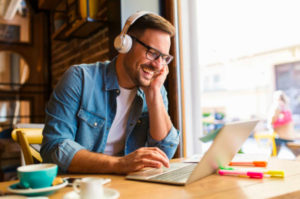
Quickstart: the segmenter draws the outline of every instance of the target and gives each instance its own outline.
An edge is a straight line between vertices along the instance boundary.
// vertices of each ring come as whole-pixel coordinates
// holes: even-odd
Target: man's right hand
[[[163,151],[156,147],[143,147],[123,157],[120,157],[118,161],[118,171],[116,171],[116,173],[125,174],[132,172],[137,171],[146,167],[161,168],[162,166],[169,167],[169,160],[165,153]]]

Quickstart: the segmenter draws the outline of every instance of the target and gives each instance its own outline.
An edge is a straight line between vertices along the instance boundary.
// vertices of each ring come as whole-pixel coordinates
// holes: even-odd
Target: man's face
[[[133,38],[133,45],[131,50],[126,54],[126,58],[124,60],[124,67],[126,72],[127,72],[131,82],[136,86],[149,86],[151,82],[159,73],[165,66],[163,62],[161,57],[155,60],[149,60],[149,55],[147,59],[147,48]],[[170,46],[170,38],[169,34],[159,30],[147,29],[141,37],[137,37],[138,40],[143,43],[152,48],[149,53],[153,52],[160,53],[167,55],[169,54]]]

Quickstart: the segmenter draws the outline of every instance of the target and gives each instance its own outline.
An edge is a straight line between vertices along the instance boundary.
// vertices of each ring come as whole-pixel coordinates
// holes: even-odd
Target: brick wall
[[[84,39],[71,39],[67,41],[60,41],[52,40],[51,53],[51,66],[52,84],[52,88],[54,88],[64,72],[71,66],[75,64],[86,63],[93,63],[99,61],[104,61],[109,59],[109,44],[108,27],[104,27],[104,28],[100,30],[88,38]]]

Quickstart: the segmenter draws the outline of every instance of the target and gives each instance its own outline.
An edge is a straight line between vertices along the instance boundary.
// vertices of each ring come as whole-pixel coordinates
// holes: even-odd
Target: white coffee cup
[[[102,178],[90,177],[85,177],[87,178],[78,179],[74,181],[73,186],[74,191],[78,193],[79,194],[81,199],[103,199],[104,195],[103,184],[104,180]]]

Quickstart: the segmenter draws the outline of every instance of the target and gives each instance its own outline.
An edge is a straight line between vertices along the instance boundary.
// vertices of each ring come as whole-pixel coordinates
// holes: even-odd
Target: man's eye
[[[148,53],[151,57],[156,58],[160,55],[159,53],[155,51],[150,49],[148,52]]]

